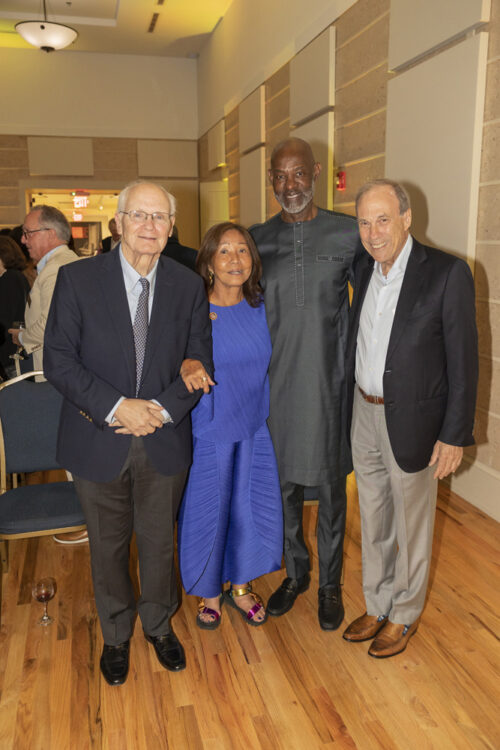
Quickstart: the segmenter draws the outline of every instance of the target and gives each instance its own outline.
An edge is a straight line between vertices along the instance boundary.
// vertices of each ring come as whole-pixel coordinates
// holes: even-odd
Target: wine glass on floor
[[[33,584],[32,593],[33,598],[44,604],[44,614],[36,623],[42,626],[47,626],[53,622],[53,618],[49,616],[47,611],[48,603],[54,596],[57,588],[55,579],[51,577],[45,577]]]

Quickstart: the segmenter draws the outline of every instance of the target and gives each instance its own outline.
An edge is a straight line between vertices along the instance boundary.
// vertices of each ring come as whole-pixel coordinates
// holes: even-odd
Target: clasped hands
[[[156,429],[163,427],[162,406],[148,400],[128,398],[122,401],[115,412],[113,421],[110,425],[117,434],[132,435],[139,437],[154,433]],[[200,361],[192,359],[184,359],[180,369],[180,374],[187,389],[191,393],[201,389],[204,393],[208,393],[211,386],[216,385]]]
[[[116,434],[131,435],[139,437],[154,433],[156,429],[161,428],[164,423],[162,413],[162,406],[148,400],[140,399],[126,398],[120,403],[115,412],[113,420],[109,426],[115,429]]]

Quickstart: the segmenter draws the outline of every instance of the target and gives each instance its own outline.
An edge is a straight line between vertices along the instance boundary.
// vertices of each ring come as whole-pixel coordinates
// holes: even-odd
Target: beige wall
[[[469,474],[459,478],[451,486],[466,497],[477,497],[479,505],[492,515],[499,518],[500,475],[500,207],[500,0],[491,0],[491,17],[488,25],[489,35],[488,58],[481,162],[475,272],[477,318],[479,335],[480,372],[475,434],[477,446],[467,451],[470,460],[474,462]]]
[[[305,5],[303,0],[281,0],[270,3],[266,0],[234,0],[225,16],[201,51],[198,69],[198,93],[200,125],[200,133],[205,132],[239,103],[330,24],[335,19],[356,1],[354,0],[315,0]]]
[[[20,133],[28,135],[179,139],[198,139],[198,134],[196,61],[191,59],[87,53],[63,50],[53,54],[43,54],[38,50],[0,49],[0,100],[2,104],[2,114],[0,118],[0,134]]]
[[[25,210],[24,190],[29,187],[93,188],[113,191],[119,190],[128,182],[139,177],[160,180],[180,194],[178,225],[183,243],[198,247],[199,225],[197,159],[198,122],[197,107],[197,62],[189,59],[105,54],[91,54],[65,50],[49,55],[36,50],[0,49],[0,99],[3,103],[0,121],[0,227],[21,223]],[[29,161],[28,136],[36,141],[42,135],[54,142],[56,153],[45,173],[33,159]],[[85,165],[73,173],[68,167],[69,163],[80,164],[85,156]],[[75,153],[83,144],[85,153]]]
[[[145,179],[149,177],[166,185],[178,199],[178,222],[180,236],[184,244],[197,247],[199,242],[199,218],[198,179],[185,178],[180,165],[178,170],[165,168],[165,174],[148,175],[140,166],[138,151],[138,140],[133,138],[89,138],[91,149],[91,174],[59,175],[31,174],[27,135],[0,135],[0,227],[21,224],[25,214],[25,191],[30,188],[95,189],[112,192],[121,190],[128,182],[138,178]],[[64,150],[71,154],[73,141],[80,145],[81,139],[54,138],[60,147],[64,158]],[[168,142],[162,141],[152,142],[164,151],[167,145],[175,149],[177,141]],[[193,141],[191,150],[196,158],[196,142]],[[185,148],[187,143],[182,140],[181,145]],[[190,162],[193,170],[192,156]]]
[[[489,32],[488,64],[484,116],[475,271],[480,357],[480,382],[476,424],[476,446],[467,450],[464,470],[452,480],[452,487],[468,500],[496,518],[500,518],[497,499],[500,495],[500,219],[500,9],[500,0],[491,0],[491,21],[483,29]],[[387,101],[388,82],[393,76],[388,67],[391,0],[358,0],[336,20],[334,135],[334,164],[336,172],[341,166],[347,174],[347,188],[343,193],[334,189],[334,209],[354,214],[354,196],[365,180],[385,176]],[[293,132],[290,123],[290,62],[297,49],[285,59],[277,55],[275,68],[264,74],[265,65],[273,63],[270,58],[253,68],[252,90],[244,89],[249,83],[241,78],[232,91],[227,77],[221,89],[217,78],[210,87],[210,71],[217,70],[218,56],[210,60],[211,49],[208,45],[202,60],[206,65],[206,75],[200,71],[200,79],[206,82],[200,101],[201,120],[209,121],[226,110],[226,157],[228,165],[230,217],[238,221],[240,214],[239,132],[239,102],[260,84],[265,83],[266,103],[265,125],[267,165],[273,145]],[[279,209],[269,186],[266,195],[266,212],[269,217]],[[214,109],[207,108],[205,100],[213,95]],[[440,204],[428,209],[439,211]],[[439,144],[434,143],[433,148],[439,150]],[[242,25],[247,34],[249,26]]]

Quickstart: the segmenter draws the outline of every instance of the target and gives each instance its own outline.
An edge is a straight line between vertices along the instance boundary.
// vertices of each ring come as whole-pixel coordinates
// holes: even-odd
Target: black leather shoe
[[[344,617],[344,610],[340,585],[325,585],[318,590],[318,616],[320,627],[324,630],[336,630],[340,625]]]
[[[270,616],[281,616],[291,609],[298,595],[304,592],[309,588],[310,578],[309,574],[306,574],[299,579],[285,578],[279,588],[272,594],[267,603],[266,610]]]
[[[171,671],[179,671],[185,669],[186,665],[185,652],[180,642],[174,633],[172,632],[161,636],[151,636],[144,634],[147,641],[153,644],[158,660],[163,667]]]
[[[100,669],[107,683],[112,686],[122,685],[126,680],[129,668],[129,655],[130,641],[127,641],[117,646],[104,645],[100,661]]]

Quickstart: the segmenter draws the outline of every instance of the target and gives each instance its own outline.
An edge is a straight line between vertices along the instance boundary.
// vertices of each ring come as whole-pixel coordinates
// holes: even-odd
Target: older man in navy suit
[[[422,245],[409,234],[411,211],[408,197],[402,186],[389,180],[376,180],[361,187],[355,203],[361,239],[367,254],[356,264],[347,353],[347,373],[352,413],[352,454],[359,494],[362,533],[363,587],[367,611],[348,626],[343,638],[354,643],[374,639],[368,652],[371,657],[386,658],[402,652],[416,630],[425,599],[430,565],[438,478],[442,479],[460,466],[464,446],[472,444],[478,365],[473,279],[467,264],[456,256]]]
[[[177,607],[177,590],[174,563],[174,525],[191,456],[190,412],[202,391],[189,392],[179,374],[184,359],[202,361],[208,372],[212,371],[211,337],[207,302],[201,278],[168,258],[159,257],[175,221],[175,200],[162,186],[141,181],[127,186],[120,194],[116,221],[123,240],[115,252],[86,259],[59,275],[46,328],[44,359],[46,377],[64,396],[59,432],[58,461],[73,473],[76,488],[85,512],[89,536],[95,597],[105,643],[100,668],[109,685],[122,685],[128,674],[130,640],[137,608],[146,639],[153,644],[161,665],[175,672],[185,667],[185,654],[169,623]],[[129,573],[129,542],[135,530],[139,557],[141,593],[137,606]],[[192,386],[207,389],[209,377]]]

